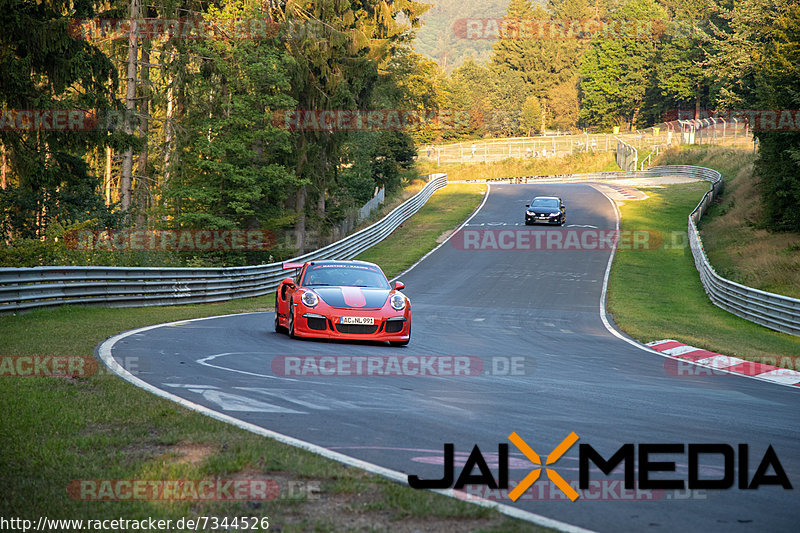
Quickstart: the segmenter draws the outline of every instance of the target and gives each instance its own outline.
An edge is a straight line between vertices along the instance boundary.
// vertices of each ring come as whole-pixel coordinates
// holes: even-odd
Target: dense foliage
[[[353,212],[381,187],[395,191],[412,172],[416,147],[449,140],[537,134],[543,131],[648,127],[670,118],[675,109],[800,109],[800,6],[792,0],[597,0],[497,1],[469,6],[446,0],[429,5],[411,0],[336,0],[289,2],[159,0],[142,6],[141,0],[0,0],[0,111],[0,230],[4,236],[0,261],[9,266],[66,262],[157,263],[168,261],[239,264],[279,259],[324,243],[334,228],[352,225]],[[276,232],[278,242],[262,253],[185,254],[177,257],[136,253],[88,257],[63,252],[66,234],[77,228],[98,230],[139,228],[252,229]],[[779,230],[800,230],[800,126],[786,131],[758,130],[759,156],[756,167],[764,198],[767,226]],[[76,21],[130,19],[204,20],[219,30],[210,38],[139,34],[138,40],[95,23],[97,34],[76,32]],[[387,123],[375,128],[291,127],[291,113],[338,113],[344,110],[394,110],[403,117],[419,114],[415,124]],[[619,25],[637,22],[645,33],[533,35],[521,28],[524,21],[583,21],[596,19]],[[9,118],[26,111],[82,110],[98,119],[89,128],[21,128]],[[503,38],[466,38],[464,18],[480,19],[485,31],[491,20],[505,18]],[[262,23],[243,35],[229,31],[243,20]]]

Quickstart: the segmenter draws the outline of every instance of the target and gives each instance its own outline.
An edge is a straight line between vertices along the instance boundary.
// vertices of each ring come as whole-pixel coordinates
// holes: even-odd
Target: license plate
[[[340,318],[340,324],[357,325],[374,325],[374,317],[352,317],[344,316]]]

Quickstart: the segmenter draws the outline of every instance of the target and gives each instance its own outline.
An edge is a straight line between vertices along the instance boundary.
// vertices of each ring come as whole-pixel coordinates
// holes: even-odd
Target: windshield
[[[538,198],[533,200],[531,207],[555,208],[558,209],[559,207],[559,202],[557,199],[543,198]]]
[[[320,265],[311,265],[304,274],[303,286],[349,286],[388,289],[389,285],[384,275],[378,268],[365,265],[324,264]]]

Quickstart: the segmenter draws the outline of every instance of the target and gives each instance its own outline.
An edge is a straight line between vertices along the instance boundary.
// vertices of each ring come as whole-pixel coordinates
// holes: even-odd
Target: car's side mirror
[[[295,286],[295,282],[293,278],[289,277],[282,279],[282,283],[287,285],[291,287],[293,287]]]
[[[527,204],[524,206],[529,207],[530,207],[530,204]]]
[[[397,290],[401,290],[405,288],[405,286],[403,282],[399,281],[395,281],[394,285],[394,289]]]

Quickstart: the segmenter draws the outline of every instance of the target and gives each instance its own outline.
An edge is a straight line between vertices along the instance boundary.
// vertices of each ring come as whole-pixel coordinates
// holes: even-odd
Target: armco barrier
[[[793,335],[800,335],[800,299],[797,299],[760,290],[731,281],[717,274],[708,260],[696,225],[710,204],[721,191],[722,185],[721,175],[716,171],[706,168],[685,166],[680,168],[687,175],[693,175],[711,182],[710,189],[689,216],[688,231],[690,245],[695,264],[706,292],[714,304],[740,317],[774,330]],[[675,167],[656,167],[650,170],[662,168],[676,168]]]
[[[736,315],[771,329],[793,335],[800,335],[800,300],[748,287],[719,276],[708,261],[696,225],[711,203],[722,192],[723,182],[720,173],[712,169],[693,166],[671,165],[650,168],[644,171],[628,171],[606,172],[564,175],[529,176],[480,180],[465,180],[471,183],[481,182],[504,183],[580,182],[664,176],[683,176],[706,180],[711,183],[711,187],[688,218],[688,232],[691,251],[704,288],[709,297],[714,304]]]
[[[210,302],[264,295],[274,290],[285,275],[281,262],[257,266],[218,268],[96,267],[58,267],[0,268],[0,314],[33,308],[69,304],[89,304],[113,307],[136,307]],[[320,249],[288,260],[294,262],[328,259],[350,259],[384,239],[423,206],[434,192],[447,184],[446,174],[434,174],[420,192],[404,202],[379,221],[354,234]]]

